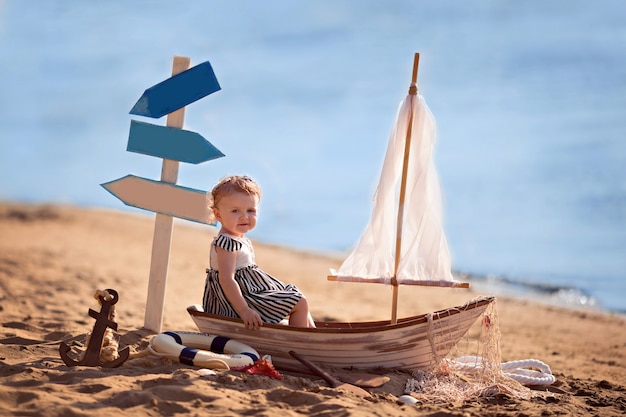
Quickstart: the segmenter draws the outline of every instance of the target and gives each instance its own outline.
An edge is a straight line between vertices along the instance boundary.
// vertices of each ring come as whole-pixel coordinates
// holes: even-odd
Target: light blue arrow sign
[[[131,110],[131,114],[154,118],[158,118],[175,111],[221,89],[213,70],[209,61],[206,61],[159,83],[146,90]]]
[[[131,120],[127,151],[149,155],[182,162],[197,164],[224,156],[224,154],[198,133],[180,129]]]

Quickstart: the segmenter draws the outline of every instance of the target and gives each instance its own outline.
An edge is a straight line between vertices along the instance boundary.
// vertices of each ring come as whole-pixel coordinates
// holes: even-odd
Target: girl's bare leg
[[[311,314],[309,313],[308,312],[308,317],[307,319],[308,323],[308,327],[311,328],[315,328],[316,326]]]
[[[296,327],[315,327],[313,320],[309,312],[308,303],[304,295],[297,304],[296,304],[291,312],[289,319],[289,325]]]

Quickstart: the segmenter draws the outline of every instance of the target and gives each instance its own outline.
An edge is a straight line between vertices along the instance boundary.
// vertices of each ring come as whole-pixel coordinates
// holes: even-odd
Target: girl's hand
[[[261,327],[263,323],[259,314],[251,308],[247,308],[243,313],[241,317],[246,327],[247,328],[253,330],[257,330]]]

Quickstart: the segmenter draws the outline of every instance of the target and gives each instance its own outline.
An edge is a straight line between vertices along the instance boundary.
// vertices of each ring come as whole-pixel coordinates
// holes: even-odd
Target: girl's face
[[[243,237],[245,233],[251,230],[256,226],[257,216],[257,208],[259,200],[258,196],[241,192],[235,192],[235,193],[221,197],[218,204],[214,209],[214,214],[216,218],[221,224],[224,231],[231,235],[238,237]]]

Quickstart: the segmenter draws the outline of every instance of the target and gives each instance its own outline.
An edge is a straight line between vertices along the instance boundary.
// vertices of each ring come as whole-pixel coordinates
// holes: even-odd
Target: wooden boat
[[[307,371],[299,362],[289,355],[289,350],[294,350],[314,362],[330,365],[339,368],[372,369],[378,367],[409,370],[427,369],[436,364],[437,359],[445,357],[452,348],[464,335],[476,320],[495,299],[492,297],[481,297],[460,306],[417,316],[399,319],[394,325],[390,320],[367,322],[316,322],[317,328],[298,328],[280,324],[265,324],[258,330],[247,330],[240,319],[224,317],[203,312],[200,306],[191,306],[187,309],[199,330],[206,333],[222,335],[242,342],[252,347],[262,355],[269,354],[273,363],[278,369]]]
[[[397,319],[397,290],[399,285],[414,285],[467,288],[470,284],[455,281],[452,275],[450,257],[441,221],[441,199],[438,180],[432,159],[435,136],[434,120],[422,96],[417,94],[417,70],[420,54],[415,54],[412,82],[407,96],[401,104],[395,126],[392,131],[376,193],[373,212],[369,223],[355,247],[337,271],[331,271],[328,280],[389,284],[393,286],[392,312],[390,320],[358,323],[316,322],[317,328],[307,329],[281,325],[265,324],[257,331],[246,330],[241,320],[218,316],[202,312],[198,306],[189,307],[188,311],[197,326],[202,332],[230,337],[252,346],[261,354],[269,354],[279,369],[306,369],[287,353],[292,349],[312,361],[339,367],[363,369],[380,367],[413,370],[430,368],[446,356],[493,301],[494,297],[480,297],[461,306],[446,308],[436,312]]]

